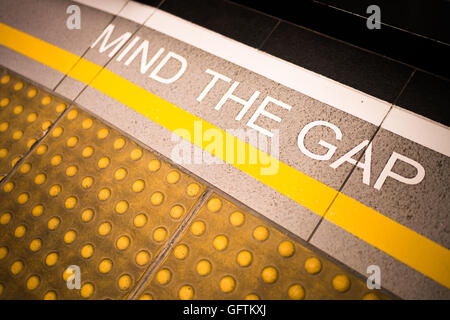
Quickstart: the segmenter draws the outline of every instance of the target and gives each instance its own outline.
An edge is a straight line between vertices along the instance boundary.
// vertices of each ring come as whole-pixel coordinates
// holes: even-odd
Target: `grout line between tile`
[[[163,247],[158,255],[141,277],[132,291],[128,295],[125,299],[131,300],[135,300],[143,288],[148,284],[156,269],[164,262],[165,258],[169,255],[170,251],[175,243],[179,240],[191,222],[205,203],[208,198],[213,192],[213,190],[207,187],[206,187],[205,191],[194,206],[189,214],[185,218],[178,228],[177,228],[172,236],[166,243]]]
[[[383,22],[379,22],[383,25],[406,33],[408,33],[418,37],[442,44],[446,46],[450,46],[450,44],[447,43],[440,40],[416,33],[403,28],[397,27],[391,24]],[[365,20],[367,19],[367,17],[354,12],[349,11],[320,1],[316,0],[311,0],[316,3],[333,9],[339,11],[344,12],[348,14],[356,16]]]
[[[44,133],[33,145],[21,159],[15,165],[7,175],[0,182],[1,187],[8,179],[20,166],[37,147],[40,143],[49,133],[61,120],[72,108],[76,101],[79,97],[89,86],[92,82],[100,73],[115,57],[118,53],[114,54],[92,78],[89,83],[85,84],[78,94],[72,99],[65,98],[69,103],[66,109],[52,124]],[[83,58],[87,53],[90,49],[90,45],[83,53],[72,67],[54,87],[51,91],[53,91],[52,94],[56,94],[56,90],[67,77],[69,72],[73,70]],[[154,11],[135,31],[132,35],[133,36],[140,30],[149,19],[153,16]],[[113,16],[108,25],[112,23],[118,17],[118,13],[117,15]],[[130,0],[128,0],[122,7],[119,12],[120,13]],[[162,0],[158,6],[158,8],[166,1]],[[131,40],[129,40],[122,46],[124,46]],[[159,9],[155,9],[155,11]]]
[[[27,159],[30,154],[35,150],[46,137],[48,134],[72,108],[72,104],[69,104],[68,106],[61,114],[49,127],[35,143],[29,148],[25,154],[14,166],[9,172],[0,182],[0,187],[8,181],[9,179]]]
[[[269,33],[262,42],[257,48],[259,50],[263,49],[262,48],[273,33],[277,28],[281,22],[281,20],[278,20],[277,22]]]
[[[404,84],[391,105],[388,111],[383,118],[381,122],[369,140],[368,145],[364,149],[360,151],[360,155],[356,161],[356,164],[352,168],[349,173],[344,180],[338,191],[320,219],[308,237],[306,241],[309,243],[316,232],[325,218],[330,209],[343,189],[349,179],[355,170],[358,164],[361,160],[364,155],[367,148],[372,142],[375,137],[378,133],[381,128],[383,123],[406,88],[410,81],[414,75],[417,69],[414,69]]]
[[[294,22],[277,17],[271,15],[253,8],[248,7],[237,2],[233,2],[232,0],[223,0],[235,5],[271,18],[278,19],[280,23],[284,23],[292,25],[298,28],[303,29],[316,34],[338,42],[358,49],[370,54],[372,54],[388,60],[410,68],[413,70],[422,72],[433,76],[438,78],[442,80],[448,81],[449,79],[442,75],[437,74],[431,71],[420,68],[416,66],[371,50],[334,37],[329,35],[299,24]],[[410,32],[408,32],[414,35],[419,36],[428,40],[436,42],[440,44],[445,44],[433,39],[424,37]],[[319,4],[324,5],[318,1],[313,1]],[[389,24],[385,26],[395,28]],[[283,58],[276,56],[279,58],[284,60]],[[260,47],[262,51],[266,52]],[[405,30],[399,29],[403,31]],[[297,65],[301,67],[301,65]],[[356,16],[361,17],[357,15]]]
[[[73,107],[75,101],[96,77],[101,70],[103,70],[103,66],[102,69],[92,78],[90,82],[83,87],[74,99],[65,98],[65,100],[69,102],[67,107],[56,119],[50,126],[43,134],[32,146],[25,154],[15,165],[5,177],[0,182],[1,187],[9,178],[22,164],[28,157],[46,137],[49,133]],[[68,71],[58,82],[53,88],[49,88],[52,94],[56,94],[56,90],[67,77],[70,72],[74,69],[87,53],[90,49],[90,45],[83,53],[79,58]],[[114,15],[109,22],[108,25],[112,23],[117,16],[118,15]],[[119,12],[125,7],[130,0],[128,0],[122,7]],[[8,68],[4,67],[5,70],[8,70],[8,72],[12,72]]]
[[[59,81],[58,82],[52,90],[56,92],[56,90],[64,80],[68,77],[68,73],[70,73],[78,64],[88,52],[90,49],[90,45],[89,45],[82,54],[72,67],[70,68],[66,74],[64,74],[63,78]],[[106,26],[106,27],[110,24],[116,19],[117,15],[116,15],[114,16],[113,16]],[[119,12],[125,7],[128,2],[128,0],[124,5],[119,11]],[[104,30],[103,28],[102,32]]]

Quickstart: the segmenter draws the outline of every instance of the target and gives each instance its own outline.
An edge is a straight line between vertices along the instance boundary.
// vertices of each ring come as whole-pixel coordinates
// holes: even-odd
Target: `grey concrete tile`
[[[98,9],[112,14],[113,15],[117,15],[120,10],[124,7],[128,0],[73,0],[78,3],[79,3]]]
[[[370,185],[362,184],[363,174],[363,169],[357,167],[344,186],[342,192],[391,219],[446,248],[450,247],[450,158],[442,154],[381,128],[372,142],[371,172]],[[312,238],[311,243],[361,273],[365,273],[367,266],[371,264],[379,265],[384,270],[383,277],[383,286],[402,297],[410,299],[417,298],[441,298],[450,299],[449,290],[420,273],[344,230],[324,220],[319,227]],[[424,176],[422,180],[409,184],[404,183],[395,178],[388,176],[381,185],[380,176],[394,152],[413,160],[421,165],[424,170]],[[420,172],[412,164],[408,164],[405,160],[400,159],[395,162],[391,171],[410,180]],[[333,204],[326,215],[333,214]],[[365,157],[360,161],[365,164]]]
[[[134,50],[130,51],[121,61],[113,60],[107,65],[107,69],[224,130],[249,129],[247,123],[266,96],[270,96],[292,106],[290,111],[274,104],[268,106],[267,110],[282,118],[280,123],[261,115],[255,123],[261,127],[279,131],[279,159],[294,168],[334,188],[339,188],[351,170],[352,164],[346,163],[336,169],[331,168],[330,164],[366,139],[370,139],[376,130],[375,126],[272,81],[168,36],[147,28],[143,28],[136,33],[140,40],[149,40],[149,59],[164,47],[164,51],[147,72],[140,73],[140,55],[127,66],[124,63]],[[307,238],[318,221],[319,216],[229,165],[223,164],[207,164],[183,163],[182,165],[208,182],[234,197],[241,202],[303,238]],[[169,158],[178,142],[171,141],[171,133],[121,104],[110,99],[88,87],[79,97],[76,102]],[[186,58],[187,64],[186,72],[173,84],[163,84],[149,77],[150,73],[169,51]],[[321,126],[312,128],[306,136],[304,142],[306,149],[321,156],[329,150],[318,144],[321,139],[338,147],[329,160],[314,160],[300,151],[297,140],[300,131],[308,124],[318,120],[327,121],[338,127],[342,134],[342,140],[338,139],[332,129]],[[240,82],[233,94],[247,100],[258,90],[260,94],[241,120],[235,119],[242,109],[242,104],[228,100],[219,111],[214,108],[234,81]],[[205,72],[208,68],[231,78],[230,83],[219,80],[200,103],[197,99],[213,76]],[[176,73],[180,66],[180,62],[172,61],[160,70],[159,76],[168,78]],[[247,140],[251,144],[258,147],[258,141],[254,142]],[[270,145],[274,146],[275,139],[271,139]],[[99,54],[107,56],[107,52]]]
[[[362,275],[368,277],[367,268],[372,265],[380,266],[381,286],[403,299],[450,299],[450,291],[445,287],[432,280],[380,250],[370,245],[337,226],[324,219],[312,238],[310,243],[314,245],[344,264],[353,269]]]
[[[373,141],[371,178],[370,185],[362,184],[362,170],[358,168],[354,171],[342,190],[343,193],[359,201],[373,209],[445,247],[450,248],[450,158],[384,129],[380,129]],[[380,190],[374,189],[375,185],[393,152],[400,154],[419,163],[424,168],[425,174],[423,179],[417,184],[411,185],[400,182],[391,177],[387,177]],[[398,159],[391,170],[400,175],[409,178],[416,176],[417,170],[414,166]]]
[[[255,123],[261,127],[280,131],[280,160],[334,188],[339,188],[352,167],[345,164],[336,169],[330,168],[331,163],[363,140],[368,139],[375,133],[375,126],[341,111],[335,109],[251,72],[184,43],[147,28],[143,28],[136,35],[143,39],[149,39],[151,44],[148,56],[155,54],[160,48],[164,48],[165,52],[171,51],[186,58],[188,62],[187,69],[181,78],[171,85],[162,84],[139,72],[140,60],[136,59],[126,67],[123,62],[129,55],[120,62],[113,60],[106,68],[176,105],[223,129],[250,129],[246,124],[267,95],[293,106],[290,112],[276,105],[268,106],[267,110],[282,118],[280,124],[261,115]],[[317,143],[322,139],[337,146],[337,151],[329,161],[314,161],[299,150],[297,143],[297,136],[306,125],[317,120],[325,120],[337,126],[342,132],[342,140],[338,141],[335,134],[331,129],[318,127],[311,130],[305,138],[305,147],[314,153],[323,154],[328,150]],[[242,105],[228,99],[219,111],[214,109],[234,80],[240,82],[233,94],[247,101],[257,90],[261,93],[240,121],[235,119],[242,109]],[[213,75],[206,73],[206,69],[211,69],[232,79],[230,83],[219,81],[204,98],[201,102],[197,101],[198,97],[211,80]],[[161,70],[168,75],[173,74],[179,65],[175,63]]]
[[[69,5],[74,4],[73,2],[64,0],[46,0],[36,1],[14,0],[3,0],[0,9],[0,22],[24,32],[73,53],[77,55],[82,55],[89,46],[107,25],[112,19],[112,15],[92,8],[84,5],[78,4],[81,10],[81,29],[77,29],[69,30],[66,25],[66,21],[69,16],[66,12]],[[0,45],[0,63],[12,70],[49,88],[54,88],[59,81],[63,78],[63,74],[22,55]]]
[[[113,26],[111,29],[110,42],[127,32],[134,33],[139,28],[139,24],[121,17],[116,16],[106,28]],[[86,84],[68,76],[56,87],[56,92],[72,100],[77,96],[86,85]],[[103,54],[99,54],[98,48],[102,45],[103,37],[97,44],[95,48],[89,48],[83,57],[85,59],[95,63],[103,67],[111,58],[108,54],[112,51],[110,50]],[[102,34],[103,30],[98,33],[89,45],[93,44]],[[78,66],[75,64],[74,69]],[[125,41],[123,45],[126,45]]]

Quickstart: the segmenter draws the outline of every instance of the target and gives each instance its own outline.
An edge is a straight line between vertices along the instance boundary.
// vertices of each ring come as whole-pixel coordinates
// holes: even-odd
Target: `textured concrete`
[[[136,84],[215,125],[222,129],[250,129],[246,124],[264,98],[269,95],[292,106],[290,112],[276,105],[269,105],[267,109],[283,119],[280,124],[261,115],[255,124],[265,128],[280,130],[280,160],[309,175],[335,188],[339,188],[351,169],[351,165],[343,165],[335,170],[329,167],[332,162],[365,139],[369,139],[376,132],[374,126],[292,90],[285,88],[270,80],[179,41],[173,39],[158,32],[143,28],[136,34],[142,38],[150,41],[149,57],[153,55],[158,49],[163,48],[167,51],[172,51],[186,58],[188,62],[187,70],[181,78],[171,85],[162,84],[148,77],[148,73],[144,75],[139,72],[140,59],[136,59],[128,66],[114,60],[106,68]],[[328,150],[317,143],[321,139],[336,145],[338,149],[333,157],[328,161],[321,161],[313,160],[302,153],[297,146],[297,135],[306,124],[316,120],[325,120],[331,122],[341,129],[343,136],[342,141],[337,141],[334,132],[328,128],[315,128],[306,136],[305,145],[312,152],[323,154]],[[240,82],[234,94],[246,100],[257,90],[261,92],[259,96],[240,122],[234,119],[242,108],[241,104],[228,100],[219,111],[214,108],[234,80]],[[206,69],[212,69],[232,79],[230,84],[220,80],[200,104],[196,99],[213,77],[206,73]],[[169,75],[174,73],[171,67],[178,68],[174,63],[161,71]]]
[[[356,237],[324,219],[313,236],[311,243],[344,264],[353,269],[362,275],[368,277],[367,268],[371,265],[376,265],[380,267],[381,275],[381,286],[403,299],[450,299],[450,291],[445,287],[432,280],[383,252]]]
[[[64,49],[77,55],[82,55],[97,36],[108,24],[112,19],[113,16],[109,14],[84,5],[78,4],[81,10],[81,29],[69,30],[66,26],[66,21],[69,16],[66,12],[67,7],[74,2],[63,0],[46,0],[36,1],[14,0],[3,0],[0,9],[0,22]],[[28,58],[5,47],[0,46],[0,63],[12,70],[51,89],[55,87],[59,81],[63,78],[63,74]]]
[[[450,158],[385,130],[381,129],[373,140],[372,163],[372,174],[370,186],[361,183],[362,173],[360,169],[355,170],[343,189],[343,193],[382,213],[390,218],[447,248],[450,247]],[[418,185],[408,185],[388,177],[379,191],[372,187],[386,164],[390,156],[394,151],[418,162],[425,168],[425,178]],[[416,175],[416,169],[401,161],[397,161],[393,168],[394,172],[403,176],[412,177]]]
[[[274,105],[269,105],[266,109],[282,118],[281,124],[262,116],[255,123],[262,127],[279,130],[280,142],[280,152],[279,159],[298,170],[334,188],[339,188],[351,170],[351,164],[345,164],[334,170],[328,165],[365,139],[370,139],[376,128],[372,125],[292,90],[189,45],[147,28],[143,28],[135,34],[143,40],[149,40],[149,58],[161,48],[166,50],[145,75],[140,73],[140,55],[128,67],[123,64],[132,51],[120,63],[114,59],[106,66],[109,70],[215,125],[224,130],[241,129],[250,129],[246,124],[264,98],[268,95],[292,106],[290,111]],[[227,164],[197,164],[181,163],[184,167],[235,198],[304,239],[309,236],[320,217],[263,184]],[[89,110],[166,156],[170,158],[174,147],[179,143],[171,140],[171,132],[115,101],[88,87],[75,102]],[[334,133],[330,128],[319,127],[312,129],[305,139],[305,146],[312,152],[323,154],[328,150],[317,143],[322,139],[337,146],[336,154],[328,161],[313,160],[302,153],[297,146],[297,136],[304,126],[315,120],[327,120],[341,129],[344,138],[338,142]],[[181,78],[172,84],[162,84],[147,76],[169,50],[186,58],[188,62],[187,70]],[[234,119],[243,106],[235,102],[228,100],[220,110],[213,109],[234,80],[241,82],[233,94],[248,100],[255,90],[262,92],[240,122]],[[213,77],[206,73],[206,69],[212,69],[232,79],[230,83],[219,81],[200,103],[196,99]],[[168,76],[176,72],[178,65],[173,62],[161,70],[161,75]],[[101,60],[107,55],[108,51],[99,54],[96,47],[89,52],[90,60]],[[122,21],[117,24],[117,28],[123,29]]]
[[[77,96],[86,85],[86,84],[72,78],[66,77],[58,86],[56,89],[56,92],[72,100]],[[138,29],[139,25],[136,23],[117,16],[112,20],[111,24],[114,25],[114,30],[111,35],[110,42],[127,32],[134,33]],[[96,47],[91,50],[90,45],[94,43],[96,39],[100,36],[101,32],[100,31],[93,39],[89,44],[89,48],[83,57],[83,58],[102,66],[106,65],[107,62],[111,59],[108,55],[109,51],[107,53],[101,54],[98,53],[98,48],[102,43],[98,43]],[[73,67],[76,68],[77,66]]]
[[[362,173],[359,168],[354,171],[342,190],[343,193],[380,212],[384,215],[447,248],[450,246],[450,158],[383,129],[380,130],[373,141],[372,166],[372,177],[370,186],[361,183]],[[364,274],[368,265],[373,264],[379,265],[382,270],[382,285],[387,289],[404,298],[411,298],[428,299],[441,298],[450,299],[449,290],[407,266],[345,231],[324,220],[312,238],[310,242],[347,265]],[[372,187],[393,151],[415,160],[425,168],[425,177],[418,185],[406,185],[388,177],[380,190],[376,190]],[[399,161],[393,166],[393,171],[404,176],[411,177],[416,174],[416,170],[409,165]],[[329,211],[333,211],[333,205]]]
[[[253,47],[259,47],[262,43],[271,33],[278,21],[276,18],[266,15],[254,10],[249,10],[244,7],[225,0],[192,0],[188,1],[182,0],[165,0],[161,6],[161,10],[165,11],[226,36]]]

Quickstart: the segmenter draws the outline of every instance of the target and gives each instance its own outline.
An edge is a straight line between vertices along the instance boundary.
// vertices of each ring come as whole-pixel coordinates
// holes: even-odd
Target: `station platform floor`
[[[449,81],[339,42],[299,27],[284,37],[305,40],[302,50],[311,52],[306,64],[278,54],[284,31],[291,27],[239,7],[233,9],[235,24],[248,23],[241,40],[207,28],[173,12],[174,0],[146,5],[131,1],[4,1],[0,13],[0,299],[450,299],[450,130],[447,116],[427,113],[425,106],[448,107]],[[313,64],[327,65],[319,56],[325,54],[333,71],[320,71]]]

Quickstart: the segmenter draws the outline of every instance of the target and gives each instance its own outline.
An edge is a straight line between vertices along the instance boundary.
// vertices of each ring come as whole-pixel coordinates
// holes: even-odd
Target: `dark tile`
[[[266,13],[291,23],[343,41],[415,67],[450,79],[450,64],[448,64],[448,56],[450,56],[450,46],[442,43],[405,30],[401,28],[388,25],[382,25],[381,29],[369,30],[367,26],[366,13],[362,14],[363,9],[359,3],[358,15],[316,1],[306,0],[291,1],[285,0],[277,0],[276,7],[272,2],[243,0],[233,0],[231,1]],[[432,14],[425,10],[425,16],[418,19],[409,11],[413,10],[407,5],[402,6],[399,10],[397,1],[389,1],[393,3],[387,7],[397,9],[392,12],[383,5],[381,20],[385,22],[385,15],[391,15],[391,21],[402,21],[404,16],[412,15],[411,22],[416,25],[435,25],[434,17],[439,32],[448,35],[448,25],[450,21],[445,14],[446,21],[440,21],[443,13],[438,10]],[[357,0],[352,0],[345,7],[353,8],[352,3]],[[369,4],[377,4],[383,1],[378,1]],[[431,34],[414,28],[422,33]],[[339,1],[339,3],[347,3],[347,1]]]
[[[153,7],[157,7],[164,1],[162,0],[138,0],[137,2],[143,3],[144,4],[149,5]]]
[[[243,7],[221,0],[192,0],[188,1],[182,0],[167,0],[162,4],[161,9],[177,16],[241,42],[253,47],[258,47],[267,37],[276,24],[278,20]]]
[[[393,102],[413,70],[408,67],[360,49],[288,23],[281,23],[263,46],[262,50],[312,71],[389,102]]]
[[[397,104],[402,107],[448,126],[450,126],[450,82],[422,72],[416,72],[400,97]]]
[[[366,12],[368,6],[373,5],[379,5],[381,13],[381,22],[387,24],[413,32],[417,34],[439,40],[443,42],[450,43],[450,21],[448,18],[450,14],[450,1],[410,0],[398,0],[394,1],[388,0],[348,0],[344,1],[340,0],[319,0],[322,2],[341,9],[364,16],[370,16]]]

